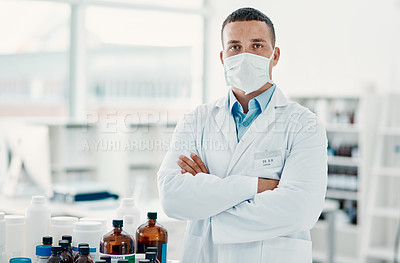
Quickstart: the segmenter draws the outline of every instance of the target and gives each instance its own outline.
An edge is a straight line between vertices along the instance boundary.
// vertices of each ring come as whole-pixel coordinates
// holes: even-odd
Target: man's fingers
[[[203,173],[207,173],[208,175],[208,171],[205,165],[201,159],[196,154],[192,153],[191,152],[191,157],[193,160],[200,168]]]
[[[177,164],[180,166],[181,170],[182,168],[181,173],[183,169],[184,170],[187,172],[192,173],[190,174],[195,175],[198,173],[196,172],[185,162],[180,159],[177,162]]]
[[[179,159],[184,162],[193,170],[197,173],[201,173],[202,171],[201,169],[194,161],[187,157],[183,155],[180,155]]]

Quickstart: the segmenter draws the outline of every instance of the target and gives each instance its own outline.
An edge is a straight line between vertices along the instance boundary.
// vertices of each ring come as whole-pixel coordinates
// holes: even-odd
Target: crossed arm
[[[181,169],[181,174],[189,173],[195,176],[200,173],[203,173],[208,174],[208,171],[205,165],[200,158],[196,154],[192,153],[190,155],[191,159],[184,155],[180,155],[178,160],[177,163]],[[260,178],[258,178],[258,182],[257,193],[261,193],[268,190],[272,190],[276,188],[278,186],[279,180]]]

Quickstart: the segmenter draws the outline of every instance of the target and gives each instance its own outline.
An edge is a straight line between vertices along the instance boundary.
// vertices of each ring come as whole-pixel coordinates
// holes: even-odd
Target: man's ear
[[[273,66],[276,66],[279,60],[280,56],[280,49],[277,47],[275,47],[274,54],[273,62]]]
[[[223,51],[220,51],[220,58],[222,65],[224,65],[223,56]]]

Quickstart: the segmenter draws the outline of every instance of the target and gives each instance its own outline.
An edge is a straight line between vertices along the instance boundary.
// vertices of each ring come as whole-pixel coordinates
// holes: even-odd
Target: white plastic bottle
[[[134,216],[132,215],[124,215],[123,218],[123,230],[131,235],[135,237],[136,235],[136,231],[138,227],[135,225]]]
[[[85,243],[89,244],[90,253],[94,261],[99,259],[99,248],[100,240],[102,236],[102,224],[98,222],[90,221],[83,221],[74,223],[73,236],[72,241],[73,239],[73,250],[78,252],[78,245],[81,243]]]
[[[49,235],[49,224],[51,216],[50,210],[47,204],[45,196],[33,196],[30,204],[27,208],[25,214],[25,223],[26,245],[26,256],[30,258],[35,258],[35,250],[36,246],[41,244],[43,236]]]
[[[0,262],[6,262],[6,229],[5,214],[2,212],[0,212]]]
[[[78,222],[78,218],[76,217],[62,216],[58,217],[52,217],[50,223],[50,236],[52,236],[54,241],[54,244],[58,244],[58,241],[61,240],[63,235],[70,235],[72,236],[73,231],[74,223]]]
[[[107,219],[105,218],[94,218],[84,217],[86,218],[81,218],[80,217],[79,222],[85,222],[83,221],[87,222],[88,221],[97,222],[101,223],[101,229],[102,235],[103,235],[108,232],[109,232],[107,226]]]
[[[7,260],[4,262],[8,262],[11,258],[18,257],[23,257],[25,253],[24,254],[25,236],[25,220],[24,216],[18,215],[5,215],[6,225],[6,250]]]
[[[130,225],[135,229],[137,229],[141,223],[140,212],[140,211],[135,204],[135,199],[133,198],[124,198],[121,200],[120,207],[117,209],[116,214],[116,219],[121,219],[123,220],[124,215],[132,215],[133,217],[133,221]],[[133,233],[132,233],[130,234],[135,234]]]

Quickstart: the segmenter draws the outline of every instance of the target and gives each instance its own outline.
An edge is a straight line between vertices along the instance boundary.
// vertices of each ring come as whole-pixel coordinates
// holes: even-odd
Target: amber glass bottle
[[[48,260],[47,262],[50,263],[60,263],[62,262],[61,253],[61,247],[59,246],[52,246],[51,249],[51,255]]]
[[[136,253],[145,253],[148,247],[157,247],[158,251],[157,259],[162,263],[166,263],[167,257],[167,230],[162,226],[157,223],[157,212],[148,212],[148,219],[147,223],[143,224],[138,228],[136,232],[137,248]]]
[[[100,242],[100,256],[105,255],[111,255],[111,262],[117,262],[118,259],[123,259],[134,254],[135,250],[135,244],[134,237],[122,230],[123,224],[123,220],[113,220],[113,225],[114,229],[108,233],[103,236]]]
[[[89,246],[82,246],[80,247],[79,248],[79,255],[78,257],[75,261],[75,263],[93,263],[92,257],[90,255],[89,250]]]
[[[72,257],[69,252],[69,241],[67,240],[61,240],[60,239],[59,244],[61,248],[61,254],[62,262],[65,263],[72,263],[74,262]]]

